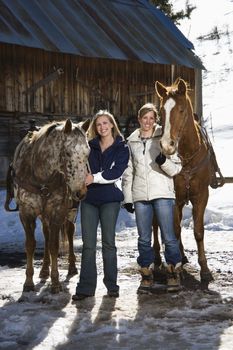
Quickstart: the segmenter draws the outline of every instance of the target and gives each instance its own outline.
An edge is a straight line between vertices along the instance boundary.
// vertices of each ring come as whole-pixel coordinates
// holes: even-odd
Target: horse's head
[[[86,193],[87,189],[85,183],[87,172],[87,165],[89,153],[90,151],[85,131],[81,128],[73,123],[69,120],[67,120],[62,128],[63,136],[63,148],[61,151],[61,169],[64,173],[66,182],[70,189],[71,190],[73,199],[77,201],[83,199]]]
[[[187,120],[188,115],[193,114],[191,102],[187,93],[187,84],[183,79],[179,78],[173,85],[169,87],[165,87],[161,82],[156,81],[155,86],[156,92],[160,99],[160,114],[161,122],[163,133],[160,143],[161,143],[161,148],[163,153],[169,155],[174,154],[177,149],[178,149],[179,141],[182,135],[183,130]]]
[[[34,137],[39,141],[38,143],[37,152],[34,152],[34,158],[37,165],[36,170],[36,177],[42,179],[50,179],[54,171],[63,174],[64,181],[69,188],[75,201],[78,201],[84,198],[87,190],[85,182],[87,171],[87,162],[89,154],[89,147],[85,131],[76,124],[72,123],[69,119],[62,122],[54,122],[49,125],[45,125]],[[37,167],[39,163],[41,166]]]

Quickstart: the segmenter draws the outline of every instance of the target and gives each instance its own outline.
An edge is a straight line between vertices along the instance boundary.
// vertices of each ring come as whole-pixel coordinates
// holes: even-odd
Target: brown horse
[[[198,261],[201,269],[200,273],[202,281],[211,281],[212,275],[208,267],[204,247],[204,213],[207,205],[209,194],[208,186],[211,180],[211,163],[208,145],[202,135],[200,126],[194,119],[192,104],[188,95],[187,85],[185,81],[179,78],[172,86],[166,87],[158,81],[155,84],[156,92],[160,99],[160,114],[163,133],[161,140],[161,150],[166,155],[172,155],[177,150],[182,162],[183,166],[182,170],[174,179],[176,195],[175,220],[175,229],[177,237],[180,241],[180,248],[183,260],[183,264],[187,262],[181,240],[181,228],[182,212],[184,205],[190,201],[193,208],[192,212],[194,227],[194,234],[197,245],[198,253]],[[159,246],[157,236],[155,232],[154,237],[154,245],[157,257],[159,254]]]
[[[85,179],[87,171],[87,161],[89,153],[89,148],[85,131],[69,120],[45,125],[38,131],[32,132],[27,134],[16,148],[12,165],[11,170],[14,186],[14,196],[19,209],[19,215],[26,234],[26,249],[27,259],[26,278],[23,289],[25,291],[29,291],[34,290],[33,275],[34,271],[33,266],[33,259],[36,243],[34,234],[37,217],[41,219],[45,241],[44,257],[42,267],[40,273],[40,278],[45,279],[49,277],[49,268],[51,262],[51,291],[55,293],[59,292],[61,287],[59,280],[58,266],[57,262],[59,247],[59,233],[67,223],[73,205],[73,201],[79,202],[86,194],[86,190]],[[70,242],[69,271],[75,270],[75,257],[73,251],[73,242]],[[4,207],[9,209],[9,202]]]

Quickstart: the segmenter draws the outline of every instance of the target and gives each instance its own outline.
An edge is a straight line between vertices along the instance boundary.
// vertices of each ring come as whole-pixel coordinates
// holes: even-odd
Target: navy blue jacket
[[[128,146],[121,136],[117,136],[113,144],[102,153],[99,142],[99,137],[92,139],[89,143],[90,147],[89,164],[91,172],[94,177],[94,182],[87,187],[87,194],[85,200],[89,203],[95,205],[99,205],[110,202],[120,202],[124,200],[124,197],[122,192],[117,185],[117,181],[122,175],[124,171],[127,167],[129,159],[129,151]]]

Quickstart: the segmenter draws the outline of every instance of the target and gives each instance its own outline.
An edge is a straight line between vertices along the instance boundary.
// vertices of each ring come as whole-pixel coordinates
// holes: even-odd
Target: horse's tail
[[[16,205],[16,207],[12,209],[10,208],[10,204],[12,200],[14,197],[14,191],[13,174],[13,170],[12,163],[11,163],[8,168],[6,179],[6,198],[4,206],[5,210],[8,211],[12,212],[13,211],[18,211],[18,205]]]

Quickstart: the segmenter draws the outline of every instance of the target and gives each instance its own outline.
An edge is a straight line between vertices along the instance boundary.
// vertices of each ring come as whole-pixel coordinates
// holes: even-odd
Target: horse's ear
[[[84,121],[77,124],[81,127],[79,128],[82,128],[86,133],[88,129],[90,124],[91,120],[90,118],[89,118]]]
[[[178,93],[182,95],[185,95],[187,90],[187,86],[186,82],[182,79],[180,78],[178,81]]]
[[[167,90],[165,86],[161,83],[158,81],[156,81],[155,84],[155,88],[157,95],[161,98],[165,97],[167,94]]]
[[[180,77],[177,77],[174,82],[173,85],[178,85],[178,84],[181,79]]]
[[[70,119],[67,119],[65,123],[64,129],[64,133],[71,133],[72,129],[72,123]]]

